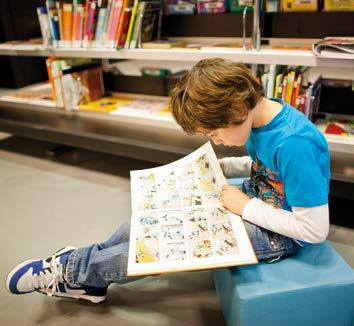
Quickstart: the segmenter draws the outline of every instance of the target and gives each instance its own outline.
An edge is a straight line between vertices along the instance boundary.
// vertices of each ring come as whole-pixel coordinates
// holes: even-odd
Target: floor
[[[106,239],[118,225],[130,219],[130,193],[129,170],[153,167],[151,163],[99,153],[76,149],[66,152],[56,159],[45,153],[53,148],[53,144],[0,134],[0,216],[2,223],[0,231],[1,284],[0,291],[0,325],[60,325],[67,324],[88,326],[93,325],[169,325],[173,326],[192,325],[225,325],[213,284],[209,271],[182,273],[165,276],[149,277],[123,286],[111,285],[107,302],[95,306],[86,302],[47,297],[36,293],[18,296],[8,294],[4,286],[8,271],[20,261],[30,258],[46,257],[64,245],[69,244],[79,247]],[[330,232],[329,239],[354,269],[354,230],[332,225]]]

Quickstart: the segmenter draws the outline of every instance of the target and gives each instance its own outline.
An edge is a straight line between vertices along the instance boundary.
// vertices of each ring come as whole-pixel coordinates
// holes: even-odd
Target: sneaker
[[[65,266],[71,252],[77,248],[69,246],[61,249],[49,258],[43,260],[39,259],[26,260],[15,267],[8,275],[6,285],[8,291],[13,294],[21,294],[30,293],[42,289],[50,289],[54,293],[59,286],[59,283],[64,282],[64,272]]]
[[[60,282],[58,287],[53,293],[52,289],[47,288],[39,289],[38,292],[51,296],[60,297],[79,299],[90,301],[93,303],[100,303],[106,300],[107,288],[103,288],[81,287],[71,287],[68,283],[64,281],[65,282]]]

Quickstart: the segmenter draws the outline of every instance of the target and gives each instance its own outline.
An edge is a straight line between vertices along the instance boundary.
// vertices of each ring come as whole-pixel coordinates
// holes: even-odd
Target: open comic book
[[[222,205],[220,198],[221,188],[226,182],[210,142],[208,142],[192,153],[177,161],[161,167],[143,170],[131,171],[131,185],[132,211],[128,271],[129,276],[147,275],[171,272],[197,270],[257,263],[257,259],[247,234],[241,217],[228,212]]]

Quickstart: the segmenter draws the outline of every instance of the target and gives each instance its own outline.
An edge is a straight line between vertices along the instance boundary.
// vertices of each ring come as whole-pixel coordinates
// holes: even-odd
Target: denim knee
[[[254,224],[244,221],[245,227],[250,239],[257,257],[261,261],[265,261],[270,262],[275,261],[279,259],[284,256],[289,255],[295,254],[297,246],[295,242],[290,238],[271,231],[263,228]]]

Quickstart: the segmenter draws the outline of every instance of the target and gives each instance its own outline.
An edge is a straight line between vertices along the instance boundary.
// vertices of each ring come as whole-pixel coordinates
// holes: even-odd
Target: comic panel
[[[221,192],[219,191],[215,191],[213,192],[207,192],[203,193],[204,198],[206,205],[219,204],[221,203]]]
[[[203,258],[210,257],[213,255],[210,240],[200,240],[196,241],[192,241],[188,243],[189,250],[190,254],[190,258]]]
[[[164,261],[176,261],[185,260],[186,258],[186,246],[184,242],[177,242],[173,243],[166,243],[166,244],[162,246],[162,255],[161,259]]]
[[[201,205],[203,204],[202,199],[201,193],[199,189],[198,185],[195,179],[193,180],[182,183],[180,183],[180,191],[182,198],[182,202],[184,206],[188,206]]]
[[[205,239],[209,239],[209,235],[208,226],[206,222],[200,222],[198,223],[189,223],[187,224],[188,232],[188,239],[190,240]]]
[[[224,207],[210,207],[212,208],[207,208],[209,222],[212,221],[228,221],[230,220],[228,212]]]
[[[187,164],[182,166],[181,167],[177,173],[177,177],[179,182],[183,182],[188,180],[195,179],[196,176],[194,171],[192,163]]]
[[[202,191],[206,192],[210,192],[220,190],[218,186],[216,178],[214,174],[210,173],[209,173],[202,176],[201,176],[199,180]]]
[[[165,191],[162,189],[163,190],[159,192],[159,201],[161,209],[172,208],[179,208],[181,205],[181,203],[179,195],[177,189],[174,191],[168,192],[170,191]]]
[[[162,225],[182,225],[183,223],[183,218],[181,210],[174,210],[172,211],[165,211],[161,212],[161,221]]]
[[[163,226],[162,229],[162,240],[165,242],[176,242],[183,241],[184,239],[184,232],[183,225],[176,225],[172,226]]]
[[[207,219],[205,214],[205,210],[202,208],[197,208],[193,209],[187,210],[184,211],[185,219],[190,222],[206,222]]]
[[[226,238],[232,236],[233,236],[233,231],[231,223],[228,221],[222,221],[220,222],[213,222],[210,224],[212,237],[215,239]]]
[[[140,228],[141,228],[144,226],[157,226],[159,222],[159,219],[157,214],[155,213],[147,212],[145,213],[141,213],[137,218]]]
[[[138,179],[138,184],[139,188],[146,189],[155,188],[156,184],[155,183],[155,177],[153,173],[151,173],[151,174],[139,176]]]
[[[176,190],[176,179],[175,174],[172,170],[172,172],[168,172],[165,174],[160,174],[156,176],[158,188],[164,191],[172,192]]]
[[[141,210],[152,209],[156,209],[158,208],[157,201],[157,194],[155,188],[154,190],[143,192],[141,192],[137,193],[136,200],[136,209]]]
[[[230,238],[223,239],[219,239],[213,240],[213,244],[215,252],[217,256],[232,255],[238,254],[239,250],[236,241],[233,237],[228,237]]]
[[[206,174],[212,173],[211,165],[207,156],[207,154],[204,154],[197,158],[195,162],[199,172],[201,176],[205,175]]]
[[[142,263],[157,262],[160,260],[159,257],[159,242],[155,240],[137,240],[136,243],[136,263]]]

